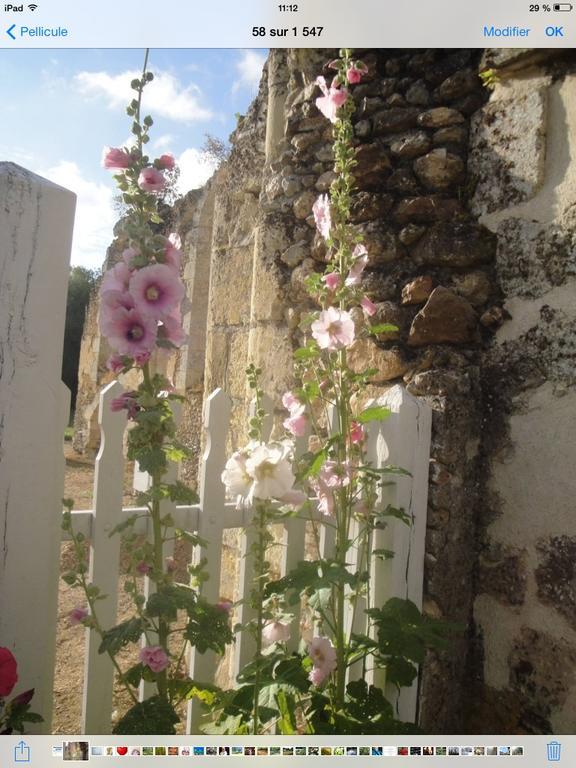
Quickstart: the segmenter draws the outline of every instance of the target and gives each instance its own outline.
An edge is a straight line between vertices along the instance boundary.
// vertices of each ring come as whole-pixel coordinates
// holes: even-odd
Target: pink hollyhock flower
[[[149,667],[154,673],[159,673],[166,669],[169,665],[169,659],[163,648],[159,646],[149,646],[141,649],[140,652],[139,657],[142,664]]]
[[[106,365],[107,369],[114,373],[118,373],[124,370],[125,366],[125,360],[123,356],[117,355],[113,355],[108,358]]]
[[[346,101],[348,97],[348,91],[344,88],[336,88],[333,83],[329,89],[324,76],[319,76],[315,81],[322,91],[323,96],[317,98],[315,102],[319,110],[334,124],[337,119],[337,111]]]
[[[140,409],[136,401],[137,393],[135,392],[125,392],[120,396],[112,400],[110,404],[111,410],[114,412],[118,412],[122,410],[127,410],[128,418],[134,418]]]
[[[292,489],[282,496],[279,501],[293,508],[298,508],[307,500],[307,496],[304,492],[297,489]]]
[[[361,82],[363,76],[367,74],[368,70],[367,66],[362,62],[358,61],[349,68],[346,73],[347,79],[350,84],[356,84]]]
[[[350,484],[350,471],[349,467],[339,465],[336,461],[328,460],[323,465],[318,475],[310,480],[310,485],[316,494],[316,498],[318,502],[318,509],[323,515],[332,516],[334,513],[334,491],[335,491]]]
[[[101,318],[101,327],[111,346],[120,354],[134,357],[143,353],[149,353],[155,344],[157,336],[157,321],[153,318],[142,314],[136,309],[127,309],[120,307]]]
[[[277,621],[266,624],[262,631],[262,636],[263,642],[267,645],[278,642],[286,642],[290,637],[290,630],[289,625]]]
[[[184,287],[174,269],[165,264],[153,264],[138,270],[132,274],[129,286],[130,292],[134,299],[135,308],[147,316],[157,320],[168,316],[183,298],[185,291]]]
[[[330,201],[328,195],[324,194],[319,196],[314,203],[312,208],[316,226],[321,235],[326,239],[328,239],[330,235],[331,223]]]
[[[89,612],[87,608],[78,606],[73,609],[69,614],[69,623],[72,625],[77,625],[81,623],[89,616]]]
[[[301,404],[297,397],[290,391],[287,391],[282,397],[282,404],[287,410],[291,412],[296,409],[300,407]]]
[[[155,162],[156,167],[163,170],[171,170],[175,167],[176,163],[174,156],[170,153],[165,153],[160,156]]]
[[[300,437],[305,435],[307,424],[307,417],[305,413],[305,407],[303,404],[298,410],[293,412],[290,416],[283,421],[283,425],[292,435]]]
[[[179,272],[181,264],[181,241],[179,235],[176,233],[171,233],[166,241],[165,256],[165,263],[174,268]]]
[[[108,291],[116,291],[123,292],[127,291],[132,272],[124,262],[120,262],[106,272],[103,277],[100,289],[100,296],[104,295]]]
[[[328,68],[335,69],[335,70],[339,69],[339,65],[340,63],[338,59],[334,59],[336,60],[331,60],[327,65]]]
[[[136,566],[136,570],[139,574],[144,575],[148,575],[152,570],[152,566],[144,561],[140,561]]]
[[[329,639],[322,637],[314,637],[311,642],[308,649],[309,655],[313,662],[313,669],[308,677],[314,685],[319,685],[336,669],[336,651]]]
[[[5,647],[0,647],[0,697],[5,697],[9,695],[18,681],[17,664],[15,657],[9,649]]]
[[[103,313],[105,316],[107,311],[113,311],[121,307],[128,309],[132,309],[134,306],[134,300],[130,293],[126,291],[109,290],[101,295],[101,304]]]
[[[364,439],[365,435],[364,429],[362,425],[356,421],[352,421],[350,427],[349,435],[351,443],[357,444],[362,443]]]
[[[107,169],[113,169],[124,170],[131,166],[131,157],[128,151],[124,148],[104,147],[102,155],[102,166]]]
[[[355,328],[354,323],[349,313],[343,310],[336,309],[335,307],[329,307],[320,313],[318,319],[311,324],[312,335],[321,349],[326,349],[332,351],[348,347],[354,342],[355,334]]]
[[[361,282],[361,276],[368,263],[368,253],[364,245],[358,244],[354,249],[352,256],[355,260],[351,268],[345,281],[345,285],[349,287],[357,285]]]
[[[361,299],[360,304],[364,312],[368,316],[373,316],[377,312],[377,308],[373,302],[366,296]]]
[[[131,270],[135,269],[132,262],[135,257],[139,255],[139,251],[132,247],[127,247],[122,253],[122,258],[127,267]]]
[[[165,186],[165,177],[160,171],[152,167],[150,167],[142,170],[139,175],[137,184],[143,191],[150,192],[161,192]]]
[[[232,611],[233,604],[231,601],[227,600],[221,600],[216,604],[216,608],[228,614]]]
[[[283,405],[289,410],[290,414],[288,418],[283,421],[283,426],[295,436],[304,436],[307,424],[307,418],[305,414],[305,405],[300,402],[291,392],[286,392],[282,399]]]
[[[331,272],[322,276],[322,280],[326,285],[328,289],[332,291],[336,290],[339,286],[341,281],[339,273],[335,272]]]
[[[178,312],[178,317],[171,315],[163,318],[161,327],[160,325],[158,331],[159,338],[166,340],[176,347],[181,347],[187,340],[187,335],[183,328],[182,328]]]

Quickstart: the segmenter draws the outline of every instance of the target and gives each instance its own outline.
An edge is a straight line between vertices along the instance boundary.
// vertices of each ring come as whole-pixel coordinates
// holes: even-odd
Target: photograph
[[[131,44],[0,48],[0,208],[0,735],[116,735],[128,744],[150,741],[159,747],[110,747],[114,756],[378,757],[390,754],[383,737],[402,738],[398,756],[527,756],[522,737],[573,734],[576,726],[576,479],[576,52],[563,45],[505,47],[495,27],[484,27],[485,47],[465,47],[469,38],[429,47],[374,41],[366,13],[361,32],[348,30],[354,47],[329,47],[321,26],[249,26],[251,45],[191,47]],[[67,762],[97,756],[87,741],[69,740],[62,747]],[[180,747],[160,737],[212,737],[217,745]],[[297,20],[309,11],[280,4],[272,12]],[[423,746],[444,734],[461,746]],[[473,745],[484,735],[499,747]]]

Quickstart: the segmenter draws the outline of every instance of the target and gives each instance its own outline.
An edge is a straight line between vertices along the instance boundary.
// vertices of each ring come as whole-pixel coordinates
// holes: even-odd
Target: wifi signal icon
[[[27,6],[29,10],[34,11],[38,8],[38,5],[36,4],[30,4]]]

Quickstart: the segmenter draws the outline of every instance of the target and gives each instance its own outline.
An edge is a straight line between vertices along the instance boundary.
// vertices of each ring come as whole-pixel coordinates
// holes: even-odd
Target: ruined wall
[[[420,723],[430,733],[569,730],[576,708],[571,676],[576,649],[573,614],[575,533],[570,514],[569,470],[575,458],[570,439],[574,418],[574,341],[569,332],[575,309],[570,291],[574,277],[572,127],[571,58],[549,61],[549,52],[497,53],[502,81],[491,95],[476,76],[495,53],[467,50],[376,50],[359,52],[370,71],[355,91],[356,190],[353,220],[371,255],[363,286],[378,308],[377,321],[398,325],[399,332],[357,343],[350,359],[360,368],[376,367],[372,395],[399,381],[434,409],[425,572],[425,612],[463,625],[446,653],[430,654],[420,674]],[[291,384],[291,351],[302,342],[301,317],[313,307],[302,283],[311,270],[324,271],[325,250],[310,210],[318,194],[327,191],[333,178],[330,123],[315,109],[316,79],[333,50],[271,50],[257,97],[232,136],[232,154],[208,185],[178,204],[172,225],[183,236],[188,293],[183,317],[191,338],[171,369],[178,389],[188,395],[181,434],[196,453],[182,472],[192,482],[202,439],[200,420],[202,400],[220,385],[233,399],[231,447],[246,437],[246,365],[252,361],[264,369],[264,387],[276,401]]]
[[[470,163],[476,186],[471,209],[498,238],[494,275],[503,299],[505,319],[482,358],[484,405],[483,451],[485,458],[485,490],[480,509],[478,591],[474,611],[479,636],[475,672],[484,685],[474,698],[486,704],[471,720],[471,729],[485,728],[484,732],[573,733],[576,724],[576,521],[574,469],[576,465],[576,338],[574,330],[576,315],[576,63],[573,55],[565,57],[547,51],[533,55],[512,51],[488,52],[485,59],[499,66],[500,80],[487,105],[474,116]]]

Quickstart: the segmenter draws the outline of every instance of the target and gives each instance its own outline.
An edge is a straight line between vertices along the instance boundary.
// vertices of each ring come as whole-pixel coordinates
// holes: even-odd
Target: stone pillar
[[[38,732],[51,733],[51,724],[58,592],[64,464],[62,446],[70,396],[61,381],[62,354],[70,254],[75,204],[75,195],[11,163],[0,163],[0,383],[0,645],[8,647],[17,658],[19,679],[15,692],[35,688],[33,708],[44,717],[44,723],[37,726]]]

